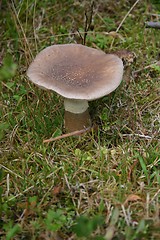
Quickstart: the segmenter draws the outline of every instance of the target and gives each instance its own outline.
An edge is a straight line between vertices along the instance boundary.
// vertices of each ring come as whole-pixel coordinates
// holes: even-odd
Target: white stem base
[[[84,112],[88,109],[89,105],[88,107],[88,101],[84,100],[67,99],[65,97],[64,101],[64,105],[65,111],[70,112],[75,114],[79,114]]]

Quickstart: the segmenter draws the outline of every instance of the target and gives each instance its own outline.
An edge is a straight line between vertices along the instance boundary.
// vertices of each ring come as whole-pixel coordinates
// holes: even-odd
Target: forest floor
[[[160,4],[155,1],[134,1],[130,0],[104,1],[53,0],[49,1],[28,0],[24,1],[13,0],[11,1],[0,1],[0,28],[1,32],[0,41],[0,142],[0,238],[10,240],[57,240],[70,239],[119,240],[160,239],[160,150],[159,146],[160,116],[160,97],[159,93],[160,67],[160,30],[145,27],[145,21],[160,21]],[[47,143],[42,142],[47,139],[59,136],[64,133],[64,114],[63,99],[56,93],[38,88],[27,79],[26,72],[28,67],[38,52],[51,44],[81,43],[94,48],[101,49],[107,53],[120,51],[125,49],[135,55],[135,61],[125,67],[124,78],[120,86],[112,93],[100,99],[90,103],[90,112],[94,127],[92,131],[78,137],[68,137]]]

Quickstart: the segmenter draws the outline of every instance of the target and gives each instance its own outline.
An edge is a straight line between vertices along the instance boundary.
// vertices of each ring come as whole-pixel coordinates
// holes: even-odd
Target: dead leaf
[[[114,225],[110,225],[106,230],[105,239],[108,240],[112,240],[114,236],[114,234],[116,230],[115,226]]]
[[[54,196],[58,195],[61,191],[61,186],[57,186],[53,188],[53,192],[52,192]]]
[[[133,171],[138,162],[138,160],[135,160],[131,166],[128,172],[128,181],[131,181],[132,179],[132,177]]]
[[[124,203],[124,205],[127,205],[129,202],[142,201],[142,198],[139,196],[135,194],[130,194],[126,199]]]
[[[104,34],[110,36],[114,38],[118,38],[122,40],[123,42],[124,40],[124,39],[122,35],[114,31],[110,31],[112,32],[104,32]]]
[[[158,66],[160,66],[160,61],[157,61],[156,64]]]

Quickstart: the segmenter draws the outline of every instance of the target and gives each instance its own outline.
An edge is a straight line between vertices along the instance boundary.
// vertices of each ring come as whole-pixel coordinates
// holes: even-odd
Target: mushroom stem
[[[67,132],[71,132],[84,129],[90,127],[91,125],[91,120],[88,109],[88,102],[85,100],[78,100],[70,99],[66,99],[64,100],[65,114],[64,118],[65,122],[65,128]]]

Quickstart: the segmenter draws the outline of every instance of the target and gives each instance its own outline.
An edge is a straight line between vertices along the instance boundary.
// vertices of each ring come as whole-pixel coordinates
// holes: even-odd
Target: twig
[[[74,206],[76,206],[75,200],[74,200],[72,188],[71,188],[67,177],[65,173],[64,174],[64,178],[67,186],[69,190],[70,196],[71,194],[72,201]],[[78,211],[77,214],[78,216]]]
[[[152,22],[145,22],[146,29],[147,28],[151,28],[160,29],[160,22],[154,22],[150,21]]]
[[[13,174],[17,177],[21,179],[22,179],[24,178],[14,172],[10,169],[1,164],[0,163],[0,167],[4,169],[12,174]]]
[[[147,15],[158,17],[160,17],[160,14],[151,13],[147,13]]]
[[[44,140],[43,143],[47,143],[58,140],[72,136],[79,135],[83,133],[87,132],[91,130],[91,127],[90,127],[80,130],[75,131],[68,133],[62,135],[57,137]]]
[[[117,33],[121,27],[126,19],[130,13],[140,0],[137,0],[132,6],[125,16],[124,17],[116,30]]]
[[[4,52],[5,52],[4,48],[3,48],[0,53],[0,66],[2,66],[3,62]]]
[[[160,65],[160,61],[156,61],[156,62],[148,65],[144,67],[133,72],[133,76],[136,72],[137,73],[147,69],[156,65],[159,66]]]
[[[86,39],[88,32],[91,27],[93,15],[94,1],[91,3],[90,10],[90,14],[89,19],[86,11],[85,12],[85,17],[86,21],[85,19],[85,24],[84,31],[85,29],[84,34],[83,41],[83,45],[85,45],[86,41]]]
[[[152,203],[158,195],[159,197],[160,195],[160,189],[159,189],[152,198],[149,203]]]
[[[8,199],[7,202],[11,201],[16,198],[23,195],[25,193],[29,191],[29,190],[34,188],[34,186],[31,186],[29,187],[23,191],[23,192],[16,195]]]
[[[122,26],[124,22],[128,16],[134,8],[138,3],[140,0],[137,0],[132,6],[125,16],[124,17],[120,23],[116,30],[117,33]],[[111,44],[110,48],[111,50],[114,42],[114,38]]]
[[[80,33],[80,31],[76,29],[76,32],[71,33],[55,34],[48,36],[45,37],[41,36],[37,37],[41,40],[45,39],[47,40],[51,38],[52,37],[56,37],[69,36],[70,34],[74,35],[78,35],[83,40],[82,34],[85,34],[85,31],[81,31]],[[87,34],[88,35],[102,34],[106,35],[110,35],[114,32],[112,30],[111,34],[110,32],[94,31],[88,31]],[[6,39],[12,41],[18,40],[16,41],[22,41],[26,39],[24,37],[19,37],[18,39],[14,38]],[[32,37],[28,37],[27,39],[29,40],[33,40],[36,38]],[[0,42],[3,43],[7,40],[3,41]]]
[[[83,44],[84,41],[82,35],[78,29],[77,28],[77,32]],[[76,35],[76,33],[72,33],[72,35]]]
[[[15,4],[13,0],[11,0],[11,5],[9,2],[8,5],[9,9],[11,10],[12,16],[15,22],[17,30],[19,37],[22,36],[19,34],[22,34],[24,39],[24,47],[27,52],[29,52],[29,53],[32,59],[33,57],[33,55],[31,50],[30,45],[27,38],[25,31],[22,25],[16,10],[16,8]]]
[[[133,169],[134,169],[138,162],[138,160],[134,161],[134,162],[131,166],[128,172],[128,181],[131,181]]]
[[[139,134],[133,133],[135,134],[124,134],[121,136],[132,136],[130,137],[134,136],[132,137],[136,136],[147,139],[152,139],[152,137],[147,135]]]
[[[128,217],[124,206],[122,203],[121,207],[124,215],[125,220],[127,225],[130,226],[130,216],[128,214]]]

